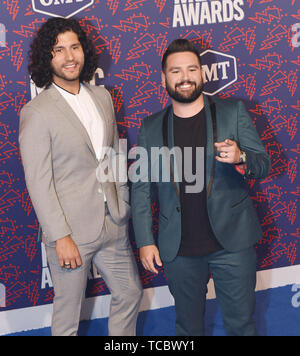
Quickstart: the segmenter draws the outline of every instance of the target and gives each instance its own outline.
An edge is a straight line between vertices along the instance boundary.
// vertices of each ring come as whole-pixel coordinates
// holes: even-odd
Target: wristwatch
[[[238,165],[247,163],[246,162],[246,153],[243,151],[241,151],[240,155],[240,159],[239,163],[236,164]]]

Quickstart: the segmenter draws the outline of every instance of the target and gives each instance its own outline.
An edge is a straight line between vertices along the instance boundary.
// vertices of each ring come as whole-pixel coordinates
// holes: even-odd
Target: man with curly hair
[[[55,294],[52,324],[52,335],[66,336],[77,335],[82,303],[85,293],[88,273],[93,262],[109,288],[112,295],[108,328],[110,335],[135,335],[136,323],[142,292],[136,266],[129,242],[127,225],[130,212],[127,184],[119,180],[101,181],[96,173],[101,167],[107,168],[107,148],[112,148],[117,158],[122,156],[111,97],[106,89],[86,84],[92,79],[97,67],[98,58],[92,44],[76,19],[51,18],[41,27],[31,45],[29,71],[32,79],[38,87],[45,88],[40,94],[26,105],[21,112],[19,140],[27,187],[42,230],[42,237],[45,244],[53,281]]]

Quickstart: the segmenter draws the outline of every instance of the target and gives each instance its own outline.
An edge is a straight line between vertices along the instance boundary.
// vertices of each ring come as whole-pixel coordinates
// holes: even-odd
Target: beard
[[[170,97],[177,102],[187,104],[192,103],[198,99],[201,95],[202,94],[204,85],[202,81],[201,82],[198,86],[197,86],[195,82],[187,81],[182,82],[178,84],[176,84],[175,89],[171,88],[166,80],[166,89]],[[194,89],[192,93],[188,95],[184,95],[177,91],[176,88],[184,84],[187,84],[194,85]]]
[[[79,65],[78,71],[77,71],[73,73],[64,72],[62,68],[56,68],[52,65],[51,67],[53,75],[54,75],[58,78],[63,80],[67,82],[73,82],[78,80],[79,79],[80,81],[80,77],[83,70],[84,64],[84,63],[80,64]]]
[[[79,73],[73,75],[69,75],[69,76],[64,74],[63,72],[59,72],[55,70],[52,70],[53,74],[60,79],[65,80],[63,81],[71,82],[76,81],[80,78],[80,74],[82,73],[77,74]]]

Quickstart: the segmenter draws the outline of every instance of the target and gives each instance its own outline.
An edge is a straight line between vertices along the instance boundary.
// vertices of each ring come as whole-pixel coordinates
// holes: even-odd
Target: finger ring
[[[64,263],[64,266],[69,267],[67,266],[71,266],[71,263]]]
[[[224,157],[227,158],[228,156],[227,152],[226,154],[225,152]]]

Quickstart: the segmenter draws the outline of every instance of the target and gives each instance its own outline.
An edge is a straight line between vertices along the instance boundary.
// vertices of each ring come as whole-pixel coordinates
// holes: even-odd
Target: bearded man
[[[118,180],[107,182],[97,179],[99,170],[105,170],[107,166],[107,152],[111,147],[121,158],[122,152],[118,152],[119,140],[111,96],[105,88],[89,85],[98,65],[98,58],[93,44],[76,19],[50,18],[39,30],[31,45],[29,72],[35,85],[44,89],[38,96],[24,106],[21,112],[19,138],[21,155],[25,173],[26,184],[38,219],[41,227],[54,286],[55,295],[52,322],[52,336],[73,336],[77,335],[82,303],[84,299],[88,274],[93,262],[109,288],[112,296],[108,326],[109,335],[131,336],[136,334],[136,324],[142,292],[136,264],[131,249],[128,237],[128,221],[130,214],[128,186]]]
[[[151,168],[158,163],[151,161],[151,149],[155,147],[180,148],[181,155],[175,153],[175,158],[169,161],[170,181],[159,179],[154,182],[144,177],[132,185],[132,207],[135,236],[144,268],[154,273],[158,273],[157,266],[163,265],[170,291],[175,300],[177,336],[205,335],[204,319],[207,285],[211,273],[214,281],[217,299],[220,305],[227,335],[256,335],[256,329],[253,317],[255,306],[256,260],[254,245],[262,236],[261,228],[245,183],[246,178],[257,179],[265,178],[268,174],[270,166],[270,159],[242,102],[203,95],[204,76],[198,51],[190,41],[183,39],[179,39],[172,42],[164,55],[162,63],[162,83],[171,97],[172,105],[164,110],[145,119],[142,123],[138,138],[138,145],[147,150],[149,159],[147,163]],[[156,186],[159,206],[159,221],[158,248],[152,232],[152,193]],[[194,177],[199,180],[199,175],[203,175],[203,189],[194,189],[194,182],[189,178]],[[199,161],[197,153],[199,148],[203,148],[204,152],[202,165],[204,169],[197,169]],[[176,181],[174,177],[182,177],[181,181]],[[162,165],[161,172],[166,169],[166,165]],[[184,173],[191,171],[193,174],[188,176]]]

